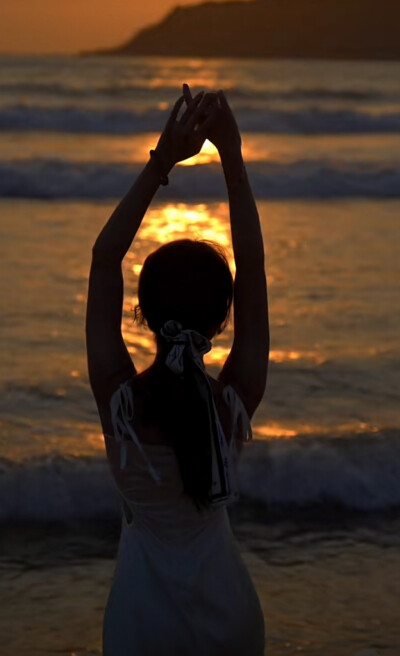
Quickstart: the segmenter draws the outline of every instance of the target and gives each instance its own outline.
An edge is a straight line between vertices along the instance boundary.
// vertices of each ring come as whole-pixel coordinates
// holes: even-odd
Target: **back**
[[[143,421],[144,400],[148,381],[143,374],[122,384],[113,394],[110,404],[112,431],[105,434],[107,454],[115,482],[122,498],[126,522],[167,541],[176,540],[186,540],[194,537],[219,515],[217,510],[238,499],[237,467],[239,456],[239,444],[252,438],[251,429],[244,406],[231,386],[224,387],[211,379],[217,407],[217,426],[229,475],[229,494],[218,503],[199,513],[190,497],[185,494],[177,460],[171,440],[161,433],[157,425]]]

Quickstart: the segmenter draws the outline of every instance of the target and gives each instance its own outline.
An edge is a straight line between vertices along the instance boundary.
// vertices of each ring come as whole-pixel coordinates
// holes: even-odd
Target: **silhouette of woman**
[[[227,505],[238,498],[237,465],[243,442],[252,439],[250,421],[263,395],[266,383],[269,347],[268,311],[263,242],[257,210],[241,154],[241,139],[237,124],[223,92],[199,94],[193,99],[189,87],[184,84],[182,96],[177,101],[149,161],[98,236],[92,252],[86,323],[89,377],[104,432],[107,455],[124,511],[117,562],[103,622],[103,656],[263,656],[265,645],[265,627],[261,604],[230,527]],[[165,244],[147,257],[139,278],[137,314],[156,336],[157,353],[152,366],[138,374],[122,338],[123,279],[121,265],[159,184],[168,184],[168,174],[176,163],[198,153],[207,137],[218,149],[228,191],[232,239],[236,268],[234,284],[224,252],[210,242],[184,239]],[[234,306],[234,337],[232,349],[216,381],[206,373],[202,356],[211,349],[211,339],[226,326],[232,301]]]

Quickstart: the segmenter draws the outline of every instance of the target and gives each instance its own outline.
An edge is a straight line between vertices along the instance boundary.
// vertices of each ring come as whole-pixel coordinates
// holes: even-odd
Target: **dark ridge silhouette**
[[[400,60],[400,0],[286,0],[253,0],[248,2],[234,1],[217,3],[211,2],[185,7],[176,7],[159,23],[143,29],[129,41],[116,48],[87,54],[169,56],[267,58],[346,59],[350,60],[365,59]]]

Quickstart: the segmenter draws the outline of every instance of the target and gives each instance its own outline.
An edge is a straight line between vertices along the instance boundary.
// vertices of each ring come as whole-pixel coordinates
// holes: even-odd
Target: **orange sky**
[[[76,53],[83,49],[89,49],[114,46],[129,38],[141,27],[157,20],[178,4],[182,5],[197,4],[196,0],[123,0],[0,0],[0,53]]]

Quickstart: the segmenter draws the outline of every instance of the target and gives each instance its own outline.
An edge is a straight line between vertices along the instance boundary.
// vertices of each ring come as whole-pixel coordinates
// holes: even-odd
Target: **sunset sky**
[[[156,21],[178,4],[183,5],[197,4],[196,0],[150,0],[146,2],[132,0],[61,0],[0,0],[0,53],[74,53],[80,50],[114,46],[126,40],[142,27]]]

